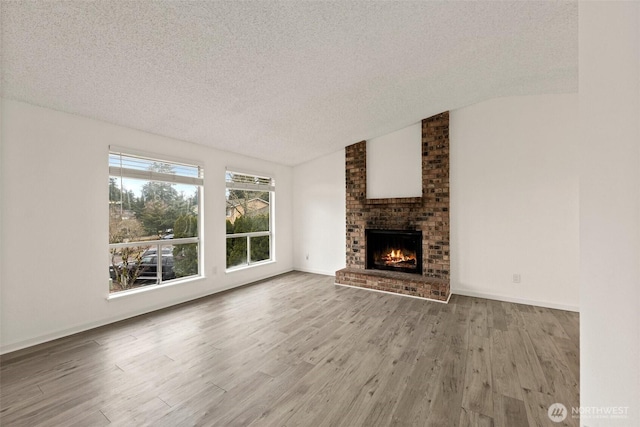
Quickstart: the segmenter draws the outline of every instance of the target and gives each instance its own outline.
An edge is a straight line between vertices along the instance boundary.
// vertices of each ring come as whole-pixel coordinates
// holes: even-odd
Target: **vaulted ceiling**
[[[574,2],[503,2],[251,1],[243,2],[111,1],[93,2],[5,1],[1,2],[2,47],[2,96],[204,145],[290,165],[302,163],[361,140],[386,134],[434,114],[496,97],[529,94],[578,92],[578,4]]]

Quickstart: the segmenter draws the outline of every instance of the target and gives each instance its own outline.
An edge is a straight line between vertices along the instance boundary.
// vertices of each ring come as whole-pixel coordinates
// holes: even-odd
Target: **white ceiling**
[[[576,2],[408,2],[345,1],[335,2],[254,1],[243,2],[109,1],[96,2],[2,1],[2,96],[293,166],[339,149],[347,145],[394,131],[434,114],[496,97],[528,94],[578,92],[578,6]]]

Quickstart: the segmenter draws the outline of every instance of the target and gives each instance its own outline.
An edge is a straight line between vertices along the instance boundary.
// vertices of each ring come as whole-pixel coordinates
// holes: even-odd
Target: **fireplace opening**
[[[396,271],[418,274],[422,274],[422,231],[377,230],[365,229],[366,249],[366,269],[374,269]]]

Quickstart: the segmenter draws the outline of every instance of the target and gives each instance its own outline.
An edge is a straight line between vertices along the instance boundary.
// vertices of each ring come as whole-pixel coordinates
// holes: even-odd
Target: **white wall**
[[[598,408],[629,407],[627,418],[581,418],[582,426],[640,426],[640,420],[640,5],[636,2],[581,2],[579,13],[580,79],[579,85],[581,126],[580,229],[581,267],[580,286],[581,298],[580,315],[581,329],[580,386],[581,406]]]
[[[577,146],[578,142],[578,96],[574,94],[504,98],[493,100],[451,112],[451,268],[453,292],[578,311],[579,302],[579,235]],[[330,274],[345,266],[345,204],[344,151],[294,167],[294,267],[298,270]],[[512,273],[520,273],[521,284],[512,284]]]
[[[149,311],[292,270],[292,168],[224,152],[81,117],[3,99],[2,160],[3,201],[2,206],[2,247],[0,352],[6,352],[96,326]],[[205,164],[204,229],[204,279],[114,299],[108,300],[107,251],[108,236],[107,185],[107,157],[109,144],[177,157],[197,159]],[[273,174],[277,182],[276,205],[276,263],[225,274],[225,169],[227,165]]]
[[[578,140],[578,94],[515,97],[495,99],[450,112],[451,258],[451,288],[453,293],[573,310],[578,311],[579,239],[577,144]],[[513,274],[521,274],[521,283],[513,284]]]
[[[366,146],[366,163],[367,169],[366,192],[367,198],[389,198],[422,197],[422,123],[420,122],[399,130],[367,141]]]
[[[297,166],[293,170],[294,182],[293,191],[294,221],[293,225],[294,245],[294,266],[296,270],[331,275],[346,266],[346,216],[345,203],[346,199],[345,180],[345,150],[337,152]]]

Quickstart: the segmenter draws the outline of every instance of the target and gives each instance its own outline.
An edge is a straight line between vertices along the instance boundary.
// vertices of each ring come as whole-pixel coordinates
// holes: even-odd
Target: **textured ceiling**
[[[94,2],[2,1],[2,96],[293,166],[364,139],[384,135],[430,115],[495,97],[527,94],[577,92],[578,79],[578,6],[576,2],[390,2],[358,1],[324,2],[262,1],[237,2],[111,1]]]

